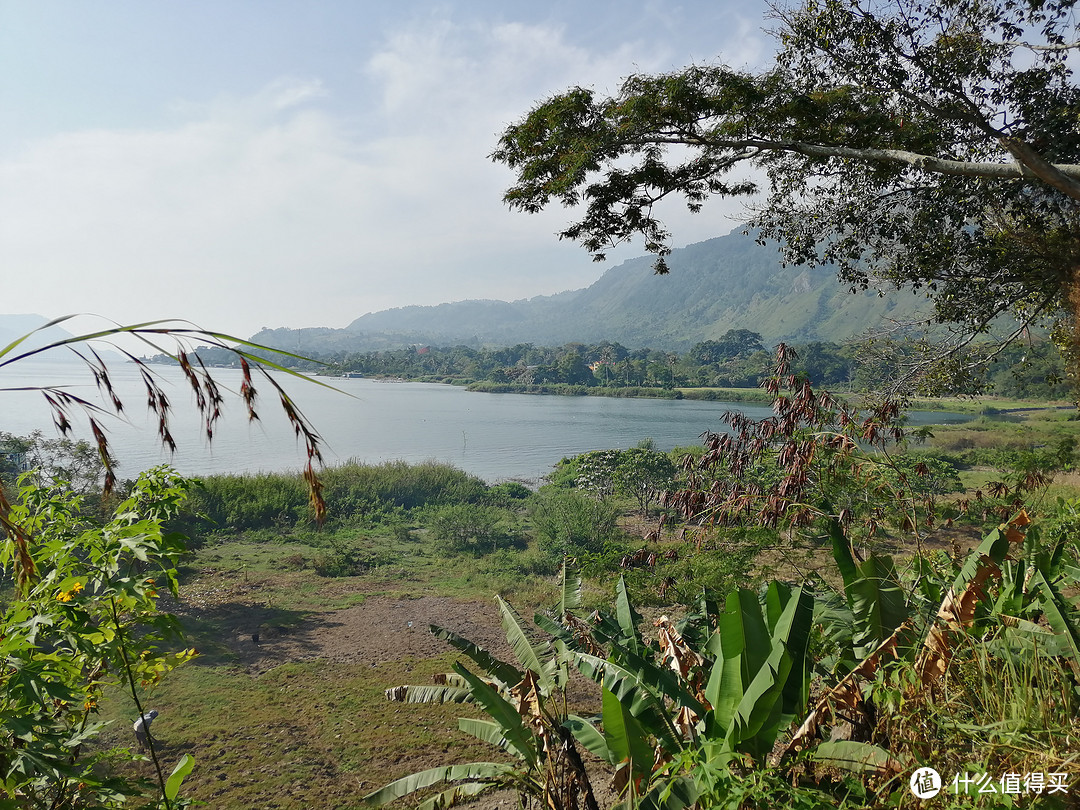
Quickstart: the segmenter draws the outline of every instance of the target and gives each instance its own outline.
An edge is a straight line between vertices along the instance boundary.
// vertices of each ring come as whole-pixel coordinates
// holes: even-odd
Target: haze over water
[[[699,443],[701,432],[722,430],[722,413],[735,409],[760,419],[772,412],[765,406],[712,402],[470,393],[459,387],[438,384],[321,378],[338,391],[279,374],[277,378],[323,436],[325,462],[331,465],[352,459],[372,463],[394,460],[447,462],[491,482],[509,479],[538,479],[563,457],[595,449],[628,448],[649,437],[660,451]],[[127,420],[105,419],[122,477],[133,477],[141,469],[168,462],[187,475],[300,469],[305,458],[269,384],[260,385],[259,422],[248,424],[238,396],[227,395],[225,416],[218,424],[212,446],[208,446],[180,368],[155,365],[174,404],[173,431],[179,446],[174,456],[162,451],[156,437],[156,421],[146,414],[144,388],[132,363],[113,366],[113,383],[125,404]],[[49,383],[69,386],[70,392],[97,402],[97,392],[84,366],[64,363],[21,363],[4,372],[4,389]],[[0,430],[22,436],[38,428],[48,437],[56,435],[49,410],[39,392],[0,391]],[[231,369],[213,369],[216,380],[234,393],[240,389],[240,371]],[[84,420],[75,427],[78,438],[90,438]],[[919,414],[921,422],[940,422],[943,415]]]

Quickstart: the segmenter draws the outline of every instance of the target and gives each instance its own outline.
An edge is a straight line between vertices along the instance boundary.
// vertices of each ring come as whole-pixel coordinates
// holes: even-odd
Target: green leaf
[[[193,769],[195,765],[195,760],[191,755],[185,754],[181,758],[171,773],[166,782],[165,789],[165,796],[171,801],[176,799],[182,784],[184,780]]]
[[[541,693],[546,696],[551,694],[555,686],[553,679],[556,662],[550,657],[546,662],[542,656],[551,646],[546,642],[534,645],[522,624],[521,618],[512,607],[500,597],[495,596],[502,620],[502,624],[508,641],[520,664],[537,675]],[[513,687],[519,680],[508,685]]]
[[[886,773],[893,769],[901,770],[900,765],[885,749],[869,743],[849,740],[824,741],[814,749],[813,758],[829,766],[857,773]]]
[[[471,702],[473,698],[472,691],[468,686],[448,685],[408,685],[385,690],[387,700],[415,704],[438,704]]]
[[[767,623],[770,634],[774,633],[776,623],[779,619],[792,594],[792,589],[786,584],[773,580],[768,585],[765,596],[766,614]]]
[[[610,691],[626,706],[629,713],[636,718],[655,736],[660,740],[665,750],[674,753],[680,751],[683,746],[664,698],[670,698],[673,705],[688,705],[700,714],[704,715],[704,706],[674,680],[673,673],[663,671],[653,666],[636,666],[645,660],[626,651],[626,657],[632,662],[628,666],[612,661],[608,661],[587,653],[575,653],[575,660],[580,671]]]
[[[487,651],[469,640],[451,631],[435,625],[429,625],[430,632],[438,638],[445,641],[466,655],[491,676],[507,686],[514,686],[523,679],[523,673],[515,667],[496,658]]]
[[[642,726],[613,693],[605,688],[602,692],[602,699],[604,738],[616,765],[628,760],[633,776],[639,776],[646,774],[651,770],[654,759],[653,751]]]
[[[459,718],[458,727],[461,731],[483,741],[504,749],[508,746],[501,726],[496,721],[473,718]]]
[[[612,765],[616,765],[618,761],[608,745],[603,733],[587,720],[572,714],[567,716],[563,724],[586,749],[596,756]]]
[[[1077,623],[1075,612],[1054,585],[1044,577],[1042,571],[1037,571],[1033,574],[1030,585],[1043,593],[1042,607],[1048,623],[1055,632],[1065,640],[1071,658],[1074,672],[1080,672],[1080,627]]]
[[[714,721],[721,730],[729,728],[734,718],[736,710],[748,686],[768,655],[772,645],[761,611],[760,604],[752,592],[742,589],[728,595],[725,611],[718,617],[718,629],[709,640],[707,648],[714,656],[715,660],[704,695],[713,708]]]
[[[834,518],[829,523],[829,536],[832,544],[833,556],[843,580],[846,591],[850,589],[858,574],[857,568],[850,544],[839,521]]]
[[[641,616],[634,609],[630,602],[624,577],[620,576],[616,588],[616,615],[618,623],[621,629],[625,645],[635,653],[640,653],[640,638],[638,634],[637,626],[641,620]]]
[[[680,776],[673,779],[660,781],[656,784],[643,796],[639,798],[637,805],[638,810],[681,810],[695,805],[701,794],[700,788],[692,777]]]
[[[364,801],[369,804],[383,805],[402,797],[437,784],[465,780],[484,780],[485,784],[494,786],[514,777],[515,768],[512,764],[488,762],[477,762],[465,764],[439,767],[418,772],[394,781],[380,789],[364,796]]]
[[[572,559],[568,556],[564,555],[561,574],[560,591],[560,598],[558,606],[558,616],[562,617],[578,608],[581,604],[583,581]]]
[[[872,554],[858,568],[858,574],[848,588],[849,603],[854,614],[856,631],[853,640],[856,656],[861,659],[869,654],[894,633],[897,628],[910,616],[905,591],[897,575],[891,558]]]
[[[524,725],[516,707],[499,694],[494,688],[480,679],[460,664],[455,663],[453,668],[469,682],[474,699],[502,729],[502,733],[507,742],[507,748],[527,762],[531,766],[535,766],[538,759],[537,741],[532,731]]]
[[[462,784],[441,792],[423,801],[417,806],[417,810],[445,810],[471,800],[482,793],[495,789],[498,785],[488,782],[470,782]]]
[[[736,709],[732,724],[728,730],[728,738],[737,750],[745,750],[757,757],[763,757],[772,749],[782,718],[780,700],[785,682],[791,668],[791,661],[782,642],[777,641],[765,662],[757,671],[748,685]]]
[[[579,647],[580,645],[575,636],[562,625],[548,616],[542,613],[535,613],[533,619],[538,628],[569,645],[575,648]]]
[[[774,645],[778,642],[783,644],[791,661],[791,667],[783,686],[780,725],[786,726],[803,713],[809,698],[810,685],[808,651],[814,615],[814,599],[812,595],[800,588],[790,591],[786,611],[778,618],[773,630]],[[789,621],[787,608],[791,608],[793,600],[794,604]]]

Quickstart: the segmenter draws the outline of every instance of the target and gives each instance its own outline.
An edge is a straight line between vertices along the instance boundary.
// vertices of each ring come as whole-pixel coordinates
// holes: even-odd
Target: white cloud
[[[0,164],[0,258],[5,268],[5,297],[20,303],[6,308],[45,312],[94,311],[122,321],[175,315],[242,334],[266,325],[341,325],[371,309],[474,297],[516,298],[588,284],[600,272],[576,246],[557,244],[551,235],[568,216],[563,211],[532,218],[506,212],[499,199],[509,173],[486,160],[500,130],[538,99],[576,82],[611,91],[630,70],[666,69],[670,55],[660,47],[624,44],[602,54],[571,45],[559,28],[519,24],[455,24],[432,17],[397,31],[366,62],[372,97],[342,99],[332,78],[277,77],[249,96],[172,105],[173,125],[151,129],[77,131],[40,140]]]

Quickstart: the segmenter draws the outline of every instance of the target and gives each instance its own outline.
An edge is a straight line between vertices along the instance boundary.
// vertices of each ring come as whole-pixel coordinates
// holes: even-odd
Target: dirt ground
[[[254,676],[285,663],[318,660],[337,663],[377,665],[389,660],[432,657],[448,652],[450,646],[430,633],[429,626],[435,624],[450,630],[501,656],[509,653],[494,602],[460,602],[444,597],[428,596],[412,599],[373,596],[357,606],[318,614],[292,627],[282,628],[265,619],[257,623],[259,642],[253,642],[249,628],[258,614],[244,616],[232,627],[226,641],[240,663]]]
[[[273,607],[266,596],[265,582],[258,578],[240,577],[233,572],[209,572],[190,585],[181,588],[181,601],[163,598],[160,607],[179,616],[190,627],[203,623],[215,631],[204,639],[254,676],[286,663],[320,660],[335,663],[378,665],[387,661],[435,657],[451,650],[450,645],[432,635],[428,627],[433,624],[455,632],[501,657],[510,655],[494,600],[459,600],[438,596],[407,598],[371,593],[371,585],[359,586],[327,581],[328,596],[363,595],[363,604],[335,610],[289,611]]]

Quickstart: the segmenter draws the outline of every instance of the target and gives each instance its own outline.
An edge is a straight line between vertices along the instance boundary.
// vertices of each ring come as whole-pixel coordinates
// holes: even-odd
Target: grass
[[[483,602],[474,620],[493,627],[499,621],[490,597],[498,592],[530,614],[534,607],[555,601],[555,578],[535,575],[534,553],[450,554],[433,543],[422,528],[403,533],[384,526],[374,531],[341,525],[325,532],[282,530],[276,540],[264,531],[210,537],[186,559],[182,571],[182,603],[163,606],[180,614],[189,644],[201,652],[195,662],[170,674],[160,686],[142,692],[143,706],[161,712],[152,730],[162,744],[162,766],[167,773],[184,753],[194,756],[198,766],[185,783],[184,794],[216,808],[358,807],[362,796],[396,777],[438,764],[492,758],[492,749],[457,731],[456,717],[476,714],[471,705],[425,706],[386,702],[383,690],[404,683],[430,683],[433,673],[448,671],[455,657],[446,651],[429,658],[394,656],[389,659],[291,661],[261,672],[252,664],[259,654],[250,634],[260,631],[263,644],[283,638],[304,639],[321,627],[334,625],[337,611],[379,601],[441,597],[462,602]],[[129,694],[118,687],[101,707],[103,720],[114,721],[102,740],[103,748],[132,746],[131,723],[136,713]],[[361,574],[339,577],[320,576],[314,569],[318,556],[343,545],[361,546],[372,562]],[[136,764],[138,776],[153,778],[151,763]],[[425,626],[413,631],[427,637]],[[431,641],[435,649],[451,649]]]
[[[431,674],[448,670],[455,657],[445,652],[428,658],[400,655],[384,660],[295,660],[260,672],[251,666],[250,632],[299,635],[334,622],[334,612],[377,600],[437,597],[477,604],[471,619],[496,622],[491,596],[499,592],[528,616],[533,608],[554,603],[557,579],[535,548],[489,554],[451,553],[432,542],[419,511],[388,510],[384,521],[344,515],[320,533],[286,521],[279,527],[207,537],[184,566],[185,627],[202,657],[171,675],[144,700],[162,714],[153,729],[163,743],[163,765],[167,772],[183,753],[194,754],[198,766],[185,784],[185,793],[216,808],[265,808],[358,807],[361,796],[399,776],[452,761],[491,758],[491,749],[456,731],[456,717],[470,713],[470,707],[387,703],[382,691],[398,684],[430,682]],[[796,580],[823,561],[821,549],[793,549],[761,537],[733,538],[699,559],[673,560],[658,573],[679,578],[679,591],[704,578],[719,586],[741,578],[759,578],[776,571]],[[982,414],[967,424],[936,428],[928,449],[947,454],[982,449],[1026,449],[1080,433],[1080,422],[1069,422],[1061,412],[1022,412],[1018,414]],[[1046,706],[1028,706],[1019,698],[990,705],[990,691],[1020,684],[1025,673],[1003,673],[998,687],[987,681],[974,697],[994,713],[993,722],[1039,724]],[[119,690],[102,708],[103,718],[116,721],[105,734],[105,747],[131,745],[131,698]],[[471,490],[473,483],[431,471],[411,479],[399,469],[390,473],[436,499],[447,489]],[[338,577],[319,576],[315,567],[322,556],[352,549],[362,550],[357,574]],[[1045,500],[1080,492],[1080,472],[1060,475]],[[1001,476],[994,469],[980,468],[963,471],[964,484],[971,489]],[[657,576],[629,571],[634,600],[639,604]],[[599,605],[611,600],[607,583],[588,582],[586,603]],[[346,480],[355,491],[373,490],[363,473],[351,473]],[[261,481],[259,486],[268,504],[279,482]],[[142,763],[140,774],[151,776],[149,763]]]
[[[693,388],[681,387],[676,389],[682,394],[683,398],[691,400],[723,401],[730,402],[752,402],[766,404],[771,403],[771,398],[766,391],[758,387],[744,388],[709,387]]]
[[[194,756],[198,765],[184,785],[186,795],[217,808],[250,807],[302,810],[313,807],[359,807],[361,796],[388,781],[418,769],[422,763],[492,757],[491,749],[454,730],[456,716],[476,714],[470,705],[433,706],[387,703],[382,692],[391,684],[430,681],[431,674],[448,670],[453,657],[446,655],[434,659],[385,662],[376,666],[335,664],[319,661],[285,664],[255,678],[235,666],[189,666],[174,673],[146,700],[161,713],[152,729],[167,769],[185,752]],[[104,718],[116,721],[106,734],[105,745],[125,746],[132,743],[125,702],[120,695],[103,708]],[[152,775],[150,763],[141,764],[144,777]]]

